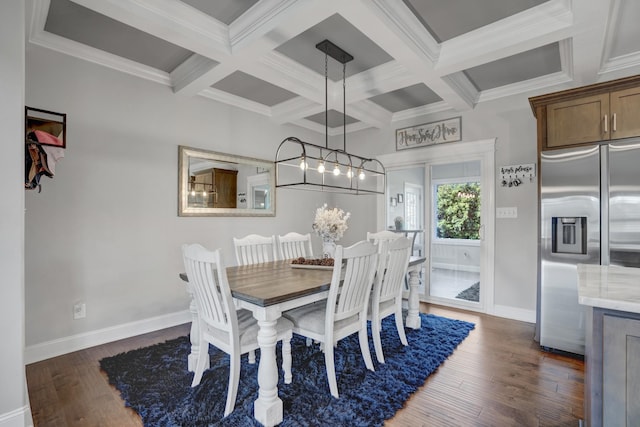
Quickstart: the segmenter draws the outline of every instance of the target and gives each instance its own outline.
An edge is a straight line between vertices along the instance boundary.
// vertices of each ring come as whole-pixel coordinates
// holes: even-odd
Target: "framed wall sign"
[[[448,142],[454,142],[462,140],[461,123],[461,116],[443,120],[400,129],[396,130],[396,151],[410,148],[414,148],[438,144]]]
[[[25,107],[25,135],[27,140],[38,142],[43,145],[55,146],[57,147],[66,148],[66,114],[28,107]]]

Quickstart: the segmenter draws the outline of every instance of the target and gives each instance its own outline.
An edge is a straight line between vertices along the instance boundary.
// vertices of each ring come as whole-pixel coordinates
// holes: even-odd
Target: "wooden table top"
[[[328,290],[330,285],[333,272],[332,269],[291,268],[291,260],[278,261],[251,265],[226,267],[227,277],[233,297],[264,307],[312,294]],[[411,257],[409,265],[412,266],[424,262],[426,257]],[[187,277],[184,272],[179,275],[183,280],[187,281]]]

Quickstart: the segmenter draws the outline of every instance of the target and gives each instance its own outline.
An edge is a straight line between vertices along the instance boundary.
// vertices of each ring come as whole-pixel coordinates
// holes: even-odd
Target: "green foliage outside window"
[[[437,237],[445,239],[463,239],[478,240],[480,227],[480,208],[481,204],[480,195],[480,187],[479,183],[456,183],[454,184],[442,184],[437,186]]]

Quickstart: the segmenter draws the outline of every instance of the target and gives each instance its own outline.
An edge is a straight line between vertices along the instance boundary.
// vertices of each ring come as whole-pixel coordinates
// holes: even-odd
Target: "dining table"
[[[259,326],[257,339],[260,347],[260,357],[258,369],[258,397],[254,404],[254,416],[262,425],[270,427],[283,422],[283,404],[278,395],[278,369],[276,361],[276,352],[277,336],[275,326],[284,311],[322,300],[327,298],[333,272],[333,267],[293,264],[290,259],[271,262],[240,266],[230,266],[226,268],[227,278],[236,307],[251,311]],[[419,312],[418,273],[427,258],[412,256],[409,262],[408,272],[410,279],[405,326],[416,329],[421,327]],[[191,352],[188,356],[188,371],[194,371],[200,349],[197,336],[199,336],[197,307],[185,273],[179,273],[180,278],[186,282],[188,291],[191,296],[190,308],[192,319],[190,338],[191,342]]]

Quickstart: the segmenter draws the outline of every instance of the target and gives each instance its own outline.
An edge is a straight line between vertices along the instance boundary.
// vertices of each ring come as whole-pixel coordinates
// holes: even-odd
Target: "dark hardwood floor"
[[[423,312],[474,322],[476,327],[454,352],[407,402],[385,426],[402,426],[578,426],[583,413],[584,361],[567,356],[543,352],[533,340],[534,325],[477,313],[424,304],[420,306]],[[28,365],[26,369],[30,402],[35,426],[113,426],[122,427],[143,425],[137,414],[124,406],[118,392],[108,384],[106,377],[99,369],[99,359],[187,334],[190,326],[182,325],[175,327],[91,348]]]

